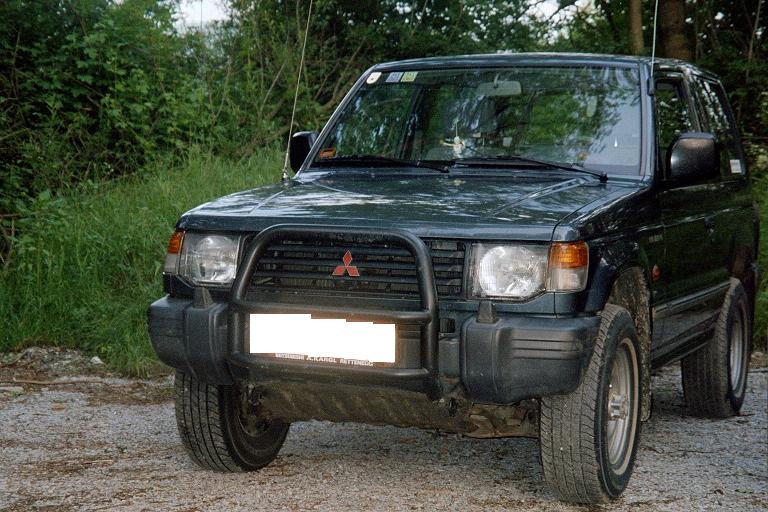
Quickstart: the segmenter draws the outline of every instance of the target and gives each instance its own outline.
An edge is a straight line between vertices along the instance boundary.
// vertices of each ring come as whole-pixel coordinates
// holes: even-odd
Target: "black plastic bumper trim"
[[[462,380],[472,400],[483,403],[510,404],[525,399],[570,392],[577,387],[600,324],[600,316],[562,318],[546,317],[501,316],[495,323],[479,323],[476,318],[471,318],[462,326],[462,342],[461,365]]]
[[[227,330],[228,308],[227,304],[214,302],[202,307],[195,307],[190,299],[177,299],[166,296],[154,302],[148,309],[148,323],[150,339],[159,359],[170,366],[191,374],[199,379],[212,384],[228,385],[233,383],[226,361],[228,354]]]

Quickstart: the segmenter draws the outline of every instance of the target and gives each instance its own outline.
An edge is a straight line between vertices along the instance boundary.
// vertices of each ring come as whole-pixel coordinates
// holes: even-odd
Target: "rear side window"
[[[707,80],[698,78],[695,81],[697,85],[697,89],[704,125],[704,129],[714,134],[717,139],[721,155],[721,170],[725,176],[744,174],[744,168],[735,130],[725,94],[720,84]]]

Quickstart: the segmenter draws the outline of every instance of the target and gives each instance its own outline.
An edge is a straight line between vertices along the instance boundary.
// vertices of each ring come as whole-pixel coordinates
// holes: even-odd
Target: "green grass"
[[[10,350],[36,344],[58,345],[79,348],[102,357],[117,371],[135,375],[147,375],[157,364],[148,339],[145,314],[147,306],[162,294],[161,278],[166,244],[175,222],[184,211],[210,199],[232,192],[277,181],[281,167],[281,153],[273,150],[251,160],[236,162],[193,149],[184,161],[174,164],[158,161],[136,176],[110,183],[95,185],[53,199],[40,197],[19,224],[24,235],[19,237],[12,266],[0,276],[0,316],[3,320],[0,336],[0,350]],[[763,270],[757,301],[755,331],[756,346],[764,349],[768,325],[768,271]],[[768,203],[761,211],[761,269],[768,269]],[[768,198],[768,178],[755,183],[756,198]]]
[[[11,267],[0,276],[0,316],[3,326],[0,332],[0,350],[16,349],[35,344],[45,344],[80,348],[104,358],[113,369],[129,374],[144,375],[157,363],[147,335],[145,311],[148,305],[162,294],[162,269],[167,241],[179,216],[188,209],[215,197],[278,180],[282,165],[280,152],[272,150],[253,159],[237,162],[212,156],[193,149],[182,163],[156,162],[136,176],[110,183],[97,185],[52,199],[46,196],[39,198],[19,226],[23,235],[19,237]]]

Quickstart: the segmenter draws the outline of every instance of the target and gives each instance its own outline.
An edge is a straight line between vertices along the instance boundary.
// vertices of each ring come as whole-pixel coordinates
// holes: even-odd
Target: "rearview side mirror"
[[[289,151],[290,166],[294,173],[298,171],[301,166],[308,155],[317,137],[317,133],[309,131],[295,132],[290,140]]]
[[[686,132],[677,136],[668,149],[667,154],[668,181],[678,184],[685,184],[710,178],[718,175],[720,160],[715,136],[711,133],[697,132]]]

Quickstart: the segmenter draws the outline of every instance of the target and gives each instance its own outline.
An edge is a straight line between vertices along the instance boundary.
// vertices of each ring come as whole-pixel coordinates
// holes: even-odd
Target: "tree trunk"
[[[640,55],[644,53],[644,48],[642,24],[642,0],[629,0],[629,25],[632,49],[633,54]]]
[[[659,0],[658,24],[659,24],[661,55],[665,57],[674,58],[689,61],[693,61],[693,53],[688,34],[689,30],[685,22],[685,0]]]

